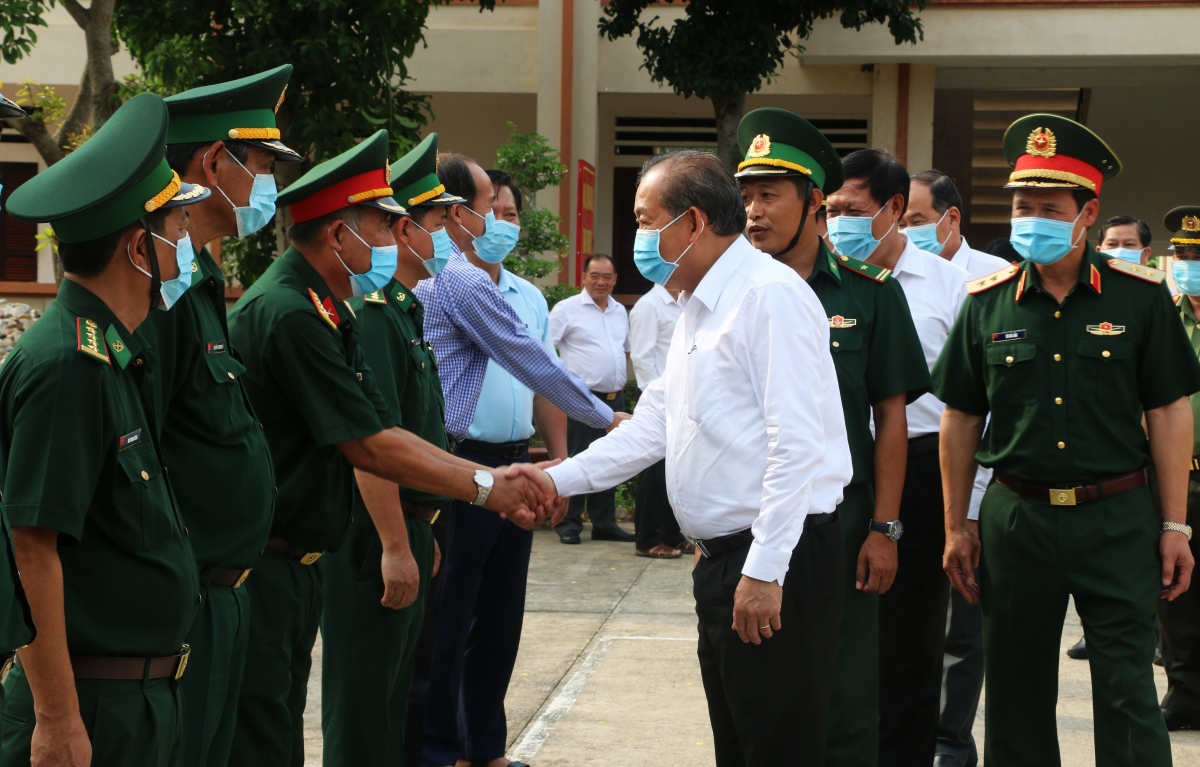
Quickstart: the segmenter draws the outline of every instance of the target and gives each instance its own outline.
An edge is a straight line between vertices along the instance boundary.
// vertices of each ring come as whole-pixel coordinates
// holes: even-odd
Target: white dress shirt
[[[970,279],[977,279],[991,274],[1008,266],[1009,262],[1002,258],[979,251],[971,249],[963,236],[960,245],[950,262],[968,272]]]
[[[559,301],[550,312],[551,337],[567,368],[582,378],[592,391],[606,393],[623,390],[627,381],[627,364],[626,355],[630,349],[629,329],[626,308],[612,297],[608,296],[606,308],[602,309],[586,291]]]
[[[668,496],[683,533],[691,539],[710,539],[752,529],[753,539],[742,573],[755,579],[782,583],[808,513],[833,513],[853,473],[837,378],[829,350],[827,315],[810,287],[793,271],[738,237],[707,273],[693,294],[681,293],[682,314],[671,342],[664,374],[645,389],[632,418],[577,456],[548,470],[561,494],[570,496],[612,487],[665,457]]]
[[[629,314],[631,347],[631,359],[639,388],[644,390],[663,373],[672,336],[682,310],[680,305],[665,287],[655,284],[652,289],[638,300]]]

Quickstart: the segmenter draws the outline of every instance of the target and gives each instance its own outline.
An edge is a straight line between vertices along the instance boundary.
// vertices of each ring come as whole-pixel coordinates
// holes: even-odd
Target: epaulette
[[[843,255],[837,257],[839,265],[853,273],[869,278],[877,282],[883,282],[891,276],[892,270],[865,262]]]
[[[107,347],[102,338],[98,325],[94,321],[77,316],[77,350],[94,359],[111,366],[111,360]]]
[[[975,294],[983,292],[1010,280],[1020,272],[1021,268],[1014,264],[1010,265],[989,275],[973,280],[967,282],[967,290],[969,294]]]
[[[1111,258],[1106,261],[1108,266],[1115,271],[1126,274],[1151,283],[1158,284],[1163,282],[1166,277],[1165,271],[1152,268],[1120,259]]]
[[[363,295],[363,299],[364,303],[382,304],[386,304],[387,302],[385,294],[381,291],[376,291],[374,292]]]

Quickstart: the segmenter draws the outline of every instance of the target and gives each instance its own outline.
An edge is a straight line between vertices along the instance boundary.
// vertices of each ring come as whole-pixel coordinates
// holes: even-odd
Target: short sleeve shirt
[[[197,568],[160,454],[149,392],[154,363],[138,333],[130,333],[99,298],[72,280],[63,280],[56,300],[21,339],[0,370],[0,472],[5,510],[12,527],[34,527],[57,531],[64,584],[66,629],[69,651],[81,655],[166,656],[180,651],[199,599]]]
[[[1187,296],[1181,294],[1176,301],[1185,331],[1191,344],[1194,354],[1200,356],[1200,332],[1196,332],[1198,323],[1190,301]],[[1193,393],[1189,398],[1193,413],[1194,423],[1194,440],[1192,452],[1193,457],[1200,456],[1200,393]]]
[[[198,253],[193,263],[192,286],[168,312],[152,311],[139,332],[153,348],[157,420],[161,428],[162,453],[172,469],[171,478],[199,565],[248,568],[264,547],[272,519],[275,479],[265,436],[240,380],[247,370],[229,340],[223,275],[206,248]]]
[[[949,406],[976,415],[992,414],[976,458],[983,465],[1030,482],[1057,486],[1063,482],[1087,484],[1150,464],[1149,446],[1141,421],[1143,411],[1161,407],[1200,390],[1200,365],[1159,272],[1105,257],[1086,246],[1079,279],[1061,304],[1041,287],[1036,268],[1026,261],[973,286],[934,370],[934,393]]]
[[[336,300],[322,278],[297,250],[288,248],[246,292],[229,314],[230,339],[241,355],[247,368],[242,380],[267,437],[279,489],[270,533],[310,552],[334,549],[344,536],[351,517],[354,472],[335,444],[364,438],[382,431],[392,420],[361,347],[359,324],[348,304]]]
[[[851,485],[874,481],[874,441],[871,429],[871,407],[892,396],[905,392],[908,404],[931,389],[931,381],[921,346],[903,290],[898,281],[885,274],[879,277],[879,269],[851,258],[832,254],[822,241],[813,271],[807,280],[829,317],[830,350],[837,373],[854,472]]]

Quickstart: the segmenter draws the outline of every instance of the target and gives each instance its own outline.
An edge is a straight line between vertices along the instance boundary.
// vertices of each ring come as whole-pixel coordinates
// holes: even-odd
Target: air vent
[[[646,156],[684,149],[715,150],[717,145],[716,122],[711,118],[663,117],[617,117],[615,133],[615,154],[621,156]],[[809,121],[827,137],[841,157],[867,146],[868,124],[866,119],[813,119]]]

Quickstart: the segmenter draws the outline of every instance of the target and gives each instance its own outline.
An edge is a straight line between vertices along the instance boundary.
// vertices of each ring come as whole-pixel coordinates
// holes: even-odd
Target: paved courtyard
[[[690,591],[690,558],[661,562],[634,557],[632,544],[590,543],[585,532],[582,546],[561,546],[552,530],[535,534],[522,646],[507,699],[511,757],[529,762],[534,767],[582,767],[618,764],[628,767],[658,767],[677,764],[698,767],[712,766],[711,737],[695,652],[695,619]],[[1088,664],[1063,657],[1060,669],[1059,728],[1064,767],[1094,765]],[[321,764],[319,639],[306,719],[307,765]],[[1200,732],[1171,735],[1176,766],[1200,767]],[[1073,610],[1068,615],[1061,644],[1065,649],[1080,636],[1079,621]],[[1161,693],[1167,684],[1162,669],[1154,668]],[[982,710],[975,728],[976,739],[983,743]]]

